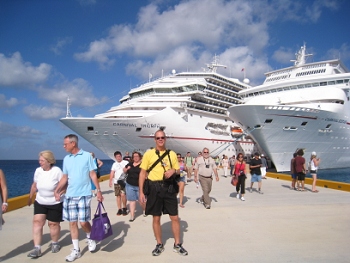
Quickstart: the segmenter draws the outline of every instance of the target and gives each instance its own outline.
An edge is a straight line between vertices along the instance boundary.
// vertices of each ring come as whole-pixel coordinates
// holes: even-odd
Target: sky
[[[72,116],[92,117],[119,104],[119,100],[132,88],[148,81],[150,73],[154,79],[172,71],[199,71],[217,55],[221,64],[227,65],[227,69],[219,69],[218,73],[243,80],[243,75],[250,79],[251,86],[263,83],[265,71],[291,66],[296,53],[305,42],[308,52],[314,55],[307,61],[319,61],[338,58],[350,69],[350,37],[348,31],[350,24],[350,0],[188,0],[184,1],[166,0],[134,0],[126,1],[104,0],[0,0],[0,160],[36,160],[41,150],[50,150],[54,152],[56,159],[61,159],[67,154],[63,148],[63,137],[72,132],[58,120],[66,115],[66,103],[69,96]],[[87,151],[93,151],[99,159],[109,158],[81,137],[78,146]]]

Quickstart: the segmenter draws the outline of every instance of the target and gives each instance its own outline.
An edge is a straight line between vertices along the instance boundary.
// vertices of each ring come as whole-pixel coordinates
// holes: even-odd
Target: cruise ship
[[[230,119],[241,126],[244,131],[253,138],[271,159],[278,171],[290,171],[290,162],[294,152],[298,149],[304,149],[306,162],[310,160],[311,153],[315,151],[321,160],[319,169],[341,168],[350,167],[350,127],[349,84],[350,74],[348,70],[339,59],[318,62],[306,63],[306,59],[313,54],[307,54],[305,43],[296,54],[293,66],[265,73],[266,78],[263,84],[247,89],[241,90],[239,93],[245,104],[233,105],[228,109]]]
[[[127,95],[120,99],[120,104],[111,108],[106,112],[90,118],[72,117],[69,108],[69,102],[67,102],[67,116],[59,120],[65,125],[99,149],[112,159],[114,159],[113,153],[118,150],[124,152],[138,151],[143,152],[154,146],[154,133],[159,129],[164,130],[167,138],[167,148],[183,154],[190,151],[194,157],[205,147],[209,148],[212,156],[220,156],[224,154],[229,156],[236,155],[241,152],[249,155],[258,148],[251,138],[246,138],[241,128],[228,117],[227,110],[231,105],[243,103],[238,94],[239,91],[249,88],[249,80],[240,81],[217,73],[217,68],[226,66],[219,64],[217,56],[202,72],[188,72],[176,73],[174,69],[170,75],[149,82],[130,90]]]

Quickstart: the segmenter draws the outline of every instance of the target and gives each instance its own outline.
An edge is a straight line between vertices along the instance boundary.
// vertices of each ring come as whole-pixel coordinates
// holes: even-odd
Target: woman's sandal
[[[320,191],[317,190],[315,190],[311,192],[315,193],[318,193]]]

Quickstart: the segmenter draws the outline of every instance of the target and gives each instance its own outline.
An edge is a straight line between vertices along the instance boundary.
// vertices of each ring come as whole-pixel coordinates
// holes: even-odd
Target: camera
[[[206,165],[206,169],[207,168],[211,167],[208,165],[210,164]]]
[[[241,175],[245,173],[244,172],[243,170],[240,170],[240,173]]]

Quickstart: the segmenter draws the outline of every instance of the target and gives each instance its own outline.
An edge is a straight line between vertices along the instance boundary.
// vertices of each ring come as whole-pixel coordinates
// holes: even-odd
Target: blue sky
[[[350,69],[350,39],[348,35],[350,0],[235,0],[231,1],[217,0],[190,0],[186,1],[164,0],[147,1],[143,0],[122,1],[106,0],[0,0],[0,159],[37,159],[38,152],[48,149],[53,151],[57,159],[62,159],[66,153],[63,148],[63,137],[72,132],[58,121],[66,115],[66,102],[68,95],[71,100],[71,112],[73,116],[91,117],[119,104],[119,99],[133,87],[148,81],[149,72],[154,78],[170,73],[173,68],[177,71],[199,70],[211,61],[215,54],[219,56],[221,64],[228,65],[228,70],[221,69],[219,73],[242,79],[242,67],[253,85],[261,84],[267,71],[292,65],[290,61],[301,45],[306,42],[308,52],[313,54],[312,61],[340,58]],[[82,139],[79,145],[85,150],[95,152],[98,158],[107,158],[104,154]]]

